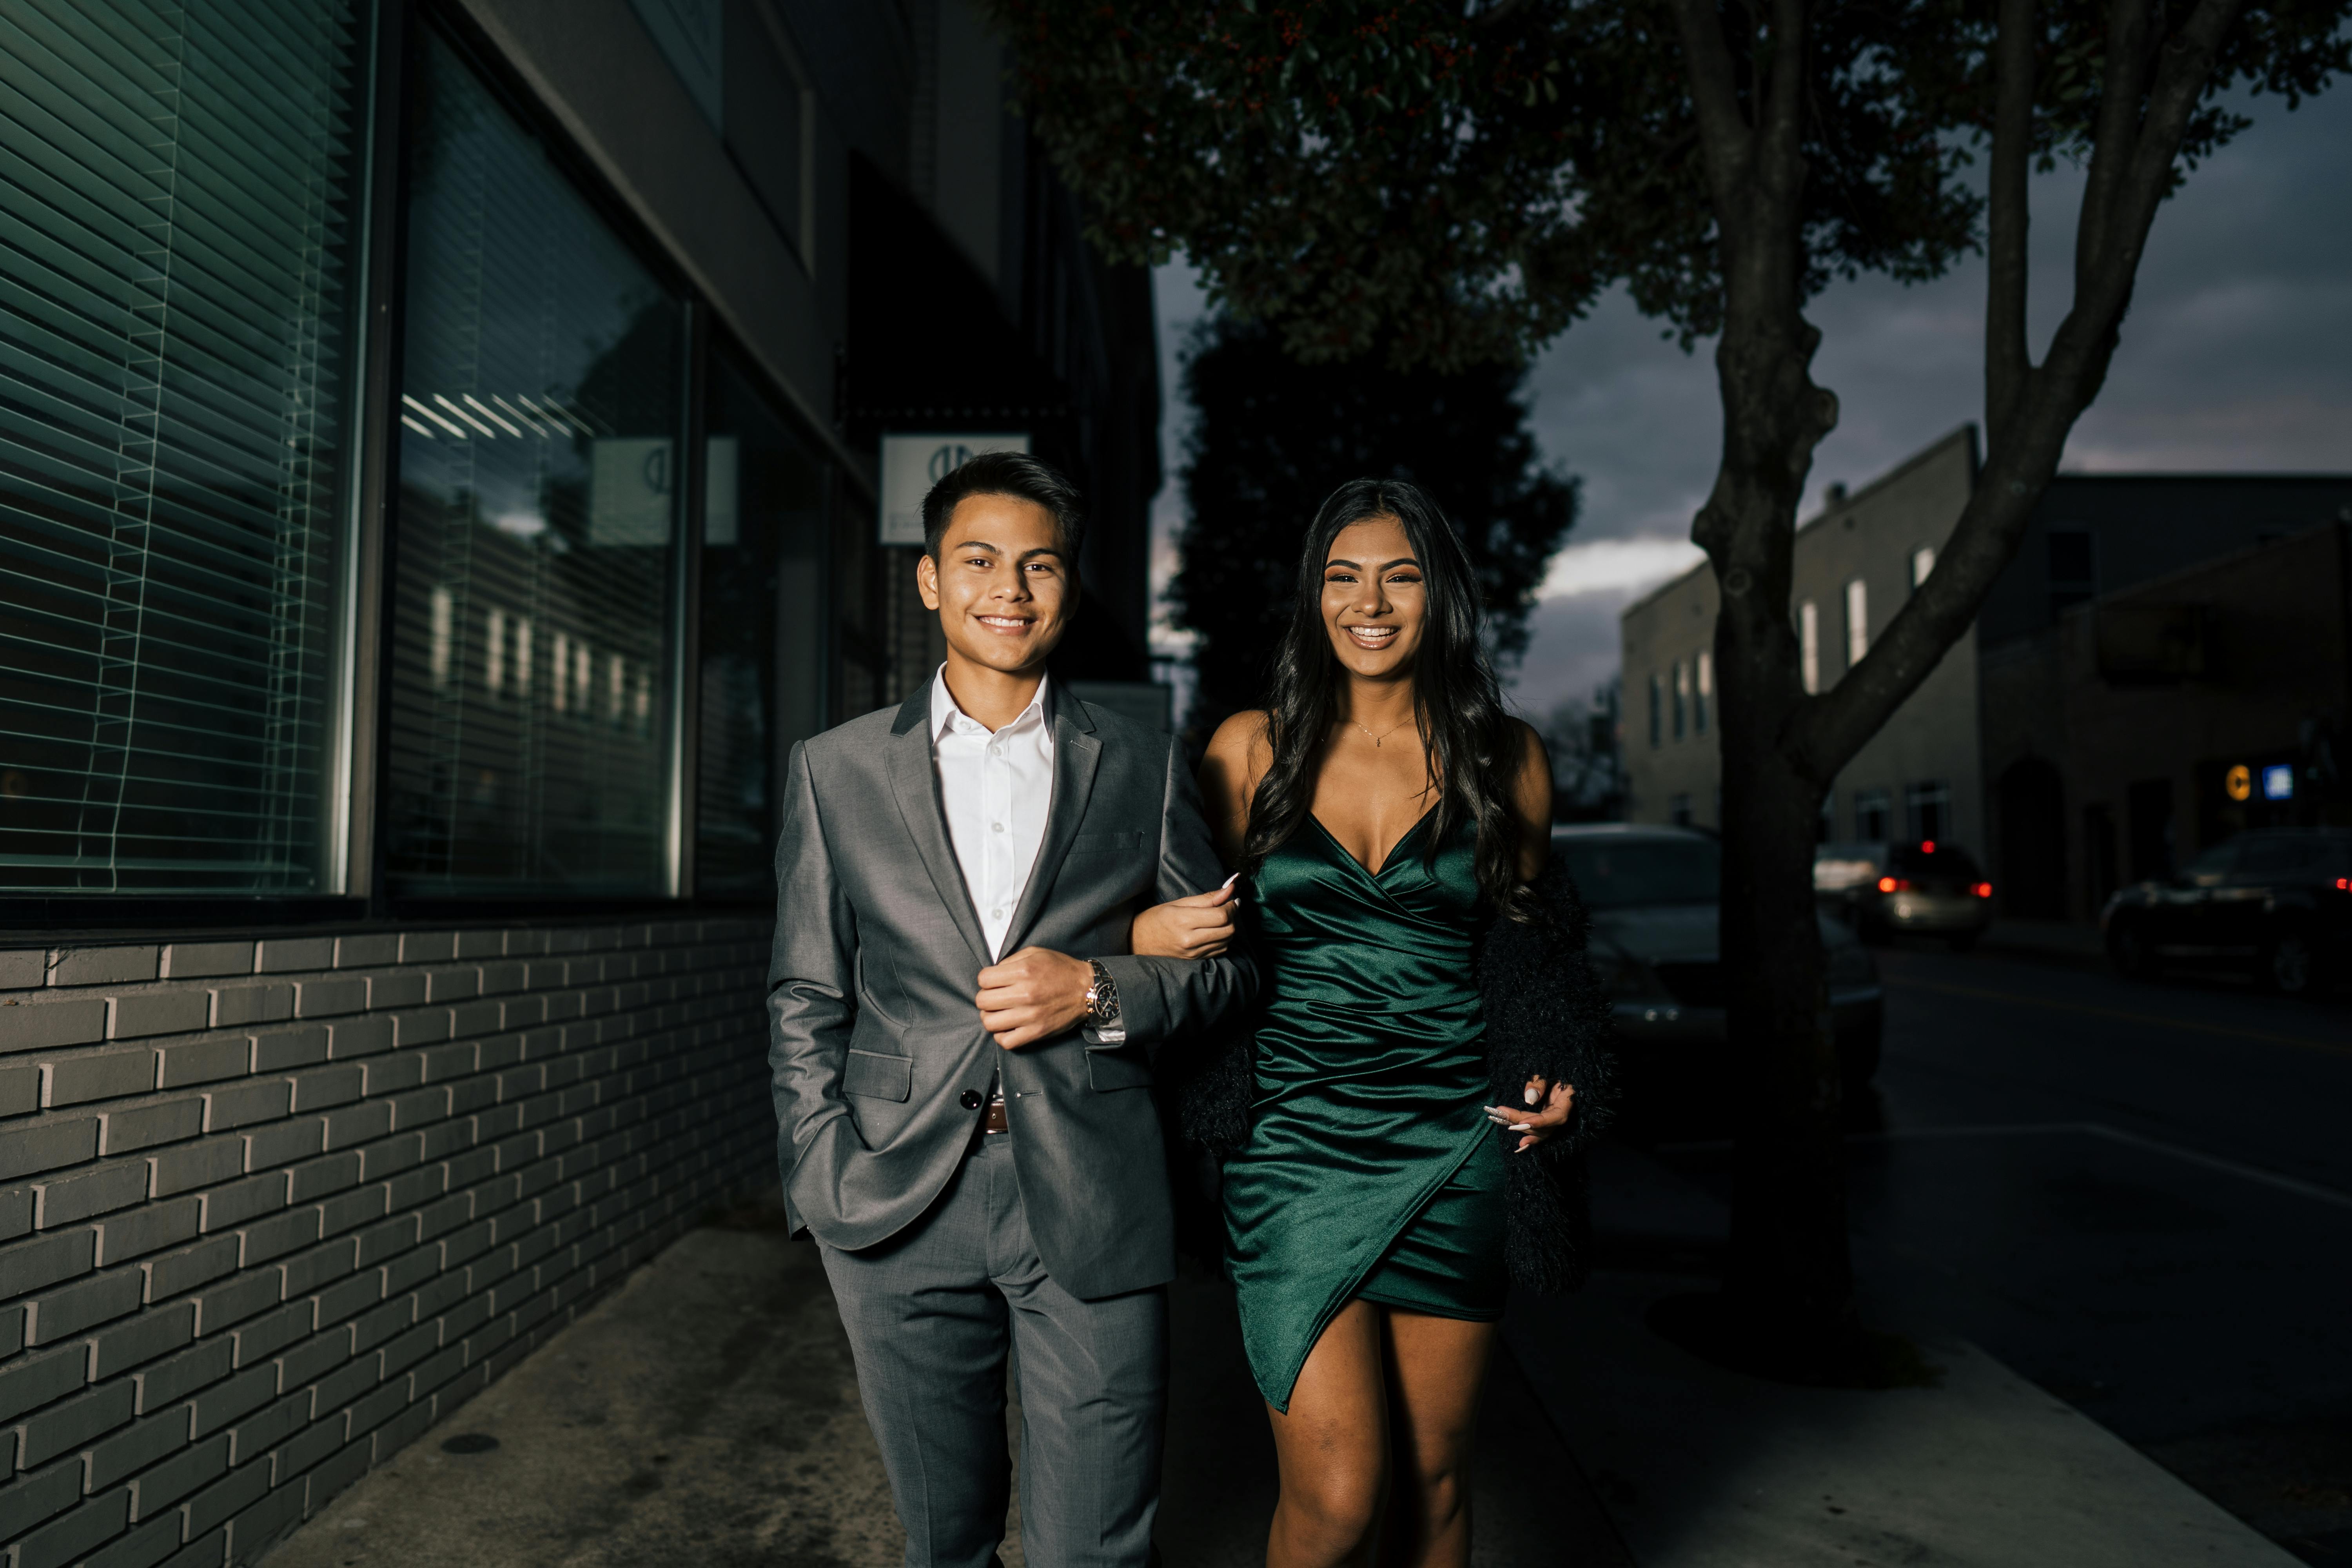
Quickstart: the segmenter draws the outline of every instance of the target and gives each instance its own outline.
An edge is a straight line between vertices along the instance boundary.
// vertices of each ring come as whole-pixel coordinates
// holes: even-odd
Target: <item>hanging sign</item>
[[[1028,434],[998,432],[983,434],[885,435],[882,438],[881,468],[882,486],[878,541],[883,545],[920,546],[924,541],[920,502],[933,485],[975,456],[990,452],[1029,452],[1030,439]]]

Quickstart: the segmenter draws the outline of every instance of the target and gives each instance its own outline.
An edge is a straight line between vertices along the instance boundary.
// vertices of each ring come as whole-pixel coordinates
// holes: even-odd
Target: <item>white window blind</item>
[[[0,7],[0,892],[301,893],[327,886],[326,795],[341,783],[325,756],[334,704],[353,255],[363,157],[367,33],[352,0],[12,1]]]
[[[1870,639],[1866,584],[1858,578],[1849,581],[1844,591],[1846,626],[1846,655],[1848,668],[1859,663],[1866,654]]]

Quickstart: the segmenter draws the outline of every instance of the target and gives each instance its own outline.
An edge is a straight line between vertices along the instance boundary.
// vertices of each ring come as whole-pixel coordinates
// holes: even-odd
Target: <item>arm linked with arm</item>
[[[779,1123],[779,1154],[788,1183],[792,1168],[831,1122],[849,1114],[838,1090],[854,1017],[855,927],[825,842],[803,744],[794,745],[790,757],[775,864],[778,908],[769,974],[770,1062],[773,1101]]]
[[[1124,953],[1098,957],[1118,987],[1126,1044],[1139,1044],[1155,1052],[1160,1044],[1174,1035],[1204,1027],[1234,1013],[1249,1000],[1256,985],[1255,963],[1244,947],[1237,943],[1222,956],[1202,961],[1152,957]],[[1208,892],[1224,880],[1224,872],[1214,849],[1193,781],[1182,763],[1181,749],[1171,742],[1169,747],[1155,893],[1161,901]]]

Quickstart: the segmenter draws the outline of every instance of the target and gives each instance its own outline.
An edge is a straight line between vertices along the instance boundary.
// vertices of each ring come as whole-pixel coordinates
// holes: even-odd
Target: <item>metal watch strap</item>
[[[1116,984],[1106,966],[1098,961],[1089,961],[1093,981],[1087,996],[1090,1021],[1097,1026],[1109,1026],[1117,1024],[1121,1014]]]

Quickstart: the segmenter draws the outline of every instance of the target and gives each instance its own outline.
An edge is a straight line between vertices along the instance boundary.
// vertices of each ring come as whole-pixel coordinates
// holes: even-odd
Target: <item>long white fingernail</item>
[[[1525,1104],[1533,1105],[1538,1103],[1539,1098],[1538,1091],[1532,1087],[1528,1087],[1524,1092]]]
[[[1236,872],[1229,876],[1221,886],[1221,889],[1233,887],[1237,880],[1240,873]]]

